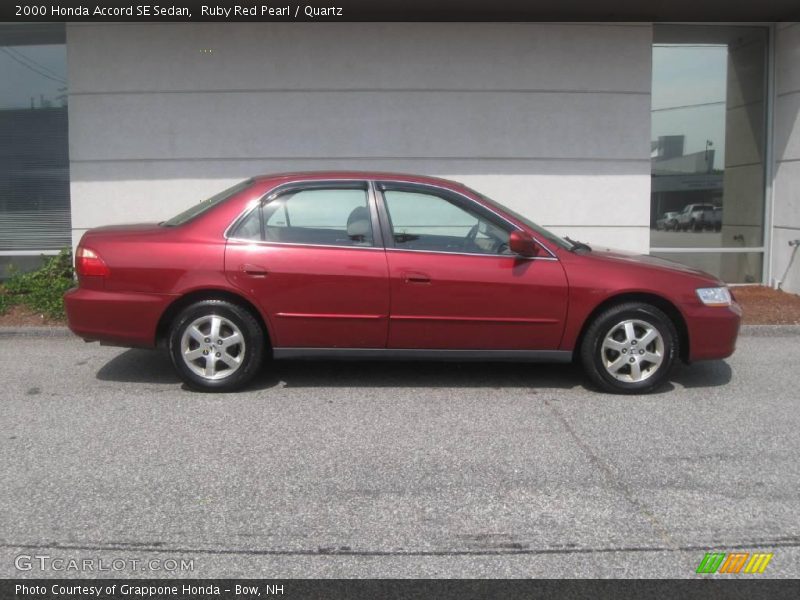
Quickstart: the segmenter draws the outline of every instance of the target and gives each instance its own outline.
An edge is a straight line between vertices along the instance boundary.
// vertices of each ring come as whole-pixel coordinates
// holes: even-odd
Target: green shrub
[[[12,304],[20,303],[51,318],[64,318],[63,294],[74,284],[71,249],[64,249],[57,255],[46,259],[42,267],[32,272],[15,274],[5,283],[6,299],[0,301],[0,312],[3,312],[3,302],[7,303],[5,309]]]
[[[5,293],[5,291],[0,287],[0,315],[4,314],[8,311],[9,307],[14,304],[14,297]]]

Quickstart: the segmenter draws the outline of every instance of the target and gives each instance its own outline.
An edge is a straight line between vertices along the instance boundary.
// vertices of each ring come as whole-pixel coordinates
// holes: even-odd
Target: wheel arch
[[[222,300],[238,305],[252,314],[261,327],[268,348],[273,347],[269,329],[263,316],[256,306],[246,298],[236,293],[219,289],[201,289],[189,292],[174,300],[166,309],[161,316],[157,325],[156,334],[156,345],[163,344],[167,338],[170,325],[177,315],[185,308],[193,303],[205,300]]]
[[[679,357],[685,363],[689,363],[689,337],[688,328],[684,317],[676,305],[666,298],[657,294],[645,292],[625,292],[607,298],[595,307],[585,320],[577,337],[573,351],[574,355],[578,356],[587,330],[599,314],[616,305],[631,302],[640,302],[653,305],[667,315],[673,323],[678,333],[679,340]]]

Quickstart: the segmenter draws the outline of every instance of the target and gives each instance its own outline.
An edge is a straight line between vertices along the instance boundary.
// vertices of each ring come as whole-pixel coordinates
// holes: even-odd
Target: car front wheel
[[[194,390],[226,392],[239,389],[251,381],[261,364],[264,350],[264,334],[259,324],[250,312],[235,304],[219,300],[204,300],[191,305],[184,309],[174,321],[169,333],[169,350],[174,367],[183,381]]]
[[[591,323],[584,337],[580,351],[582,363],[591,380],[602,390],[613,393],[634,394],[651,392],[665,382],[678,354],[678,335],[672,320],[658,308],[644,303],[626,303],[612,307],[601,314]]]

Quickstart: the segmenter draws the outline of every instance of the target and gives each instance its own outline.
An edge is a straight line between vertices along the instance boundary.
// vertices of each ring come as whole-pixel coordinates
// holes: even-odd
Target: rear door
[[[278,348],[384,348],[387,338],[389,303],[388,272],[373,195],[366,181],[315,181],[284,186],[269,195],[231,228],[226,250],[226,271],[230,281],[257,299],[269,319],[273,345]]]

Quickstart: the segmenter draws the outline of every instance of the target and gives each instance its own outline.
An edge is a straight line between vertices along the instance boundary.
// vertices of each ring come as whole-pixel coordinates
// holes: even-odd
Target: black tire
[[[580,356],[584,369],[591,380],[597,387],[606,392],[620,394],[644,394],[653,391],[665,382],[674,365],[679,352],[679,337],[674,323],[664,312],[654,306],[645,303],[631,302],[617,305],[609,308],[596,317],[589,326],[584,336],[580,349]],[[617,326],[627,321],[646,324],[655,329],[660,336],[662,347],[660,353],[662,359],[660,365],[646,362],[643,356],[636,358],[643,349],[642,354],[655,355],[658,343],[657,339],[649,343],[645,348],[632,346],[628,347],[616,354],[614,350],[603,348],[604,341],[613,332],[620,332]],[[644,367],[648,372],[646,377],[639,381],[620,381],[605,367],[605,361],[631,355],[639,368]],[[617,376],[634,378],[632,367],[623,364]],[[629,342],[616,342],[627,347]],[[636,331],[644,331],[635,326]],[[629,374],[623,371],[627,367]]]
[[[265,337],[261,326],[254,316],[247,310],[238,305],[223,300],[203,300],[184,308],[173,321],[169,331],[168,346],[174,368],[185,384],[194,390],[208,392],[228,392],[240,389],[249,383],[257,373],[263,362],[265,346]],[[187,340],[191,346],[185,350],[192,353],[201,352],[206,356],[198,356],[196,360],[184,360],[183,337],[191,325],[200,322],[198,331],[206,335],[210,334],[210,329],[203,333],[206,319],[210,324],[219,323],[218,341],[209,336],[199,340],[187,333]],[[212,372],[214,379],[199,374],[196,370],[204,370],[208,360],[213,360]],[[217,345],[217,341],[227,343],[226,339],[232,341],[230,346]],[[224,352],[226,357],[215,360],[207,356],[219,356]],[[230,366],[227,361],[235,361],[239,359],[238,365]],[[235,343],[240,337],[243,343]]]

